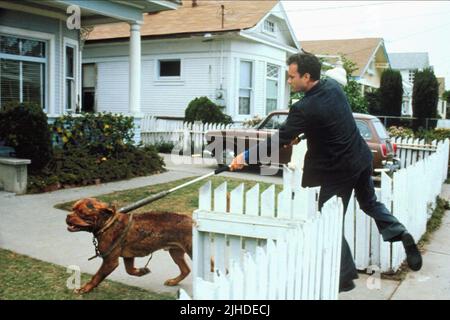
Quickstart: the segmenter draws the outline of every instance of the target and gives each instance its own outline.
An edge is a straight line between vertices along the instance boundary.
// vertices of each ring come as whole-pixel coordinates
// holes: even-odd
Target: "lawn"
[[[157,294],[143,289],[122,284],[108,280],[105,280],[95,289],[91,293],[82,295],[75,294],[72,289],[67,289],[66,282],[71,275],[67,272],[66,268],[38,260],[6,250],[0,248],[0,300],[106,300],[170,300],[175,299],[175,295],[163,294]],[[81,286],[88,281],[93,275],[81,274]]]
[[[193,211],[198,208],[199,188],[208,181],[204,180],[181,189],[161,199],[135,210],[136,213],[150,211],[169,211],[191,215]],[[141,199],[165,190],[168,190],[172,188],[194,179],[195,178],[188,178],[166,183],[133,189],[102,195],[95,198],[105,202],[114,204],[118,208],[119,208]],[[245,184],[246,192],[258,182],[216,176],[211,178],[213,188],[217,187],[225,181],[227,181],[228,191],[231,191],[241,183]],[[61,209],[69,211],[74,203],[74,201],[56,205],[55,207]],[[262,192],[272,184],[259,182]],[[282,192],[282,185],[276,185],[276,193]]]

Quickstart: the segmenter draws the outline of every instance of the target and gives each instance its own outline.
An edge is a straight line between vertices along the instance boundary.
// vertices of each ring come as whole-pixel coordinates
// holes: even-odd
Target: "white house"
[[[383,38],[360,38],[358,39],[315,40],[307,41],[301,41],[300,44],[305,51],[313,53],[319,57],[323,57],[327,61],[333,63],[340,58],[344,57],[355,64],[355,69],[350,76],[361,85],[361,89],[363,93],[380,87],[381,75],[385,68],[389,68],[389,58],[387,54]]]
[[[262,116],[275,109],[286,108],[288,103],[289,89],[286,84],[285,62],[288,55],[298,52],[298,48],[293,31],[281,3],[277,1],[183,1],[183,6],[176,10],[144,15],[144,21],[141,28],[142,56],[142,75],[139,88],[142,92],[140,103],[135,112],[157,116],[183,117],[185,109],[191,100],[197,97],[206,96],[220,105],[224,106],[224,112],[232,116],[234,121],[242,121],[257,115]],[[97,26],[89,33],[83,53],[84,80],[83,85],[84,98],[83,110],[88,111],[127,112],[129,77],[128,62],[129,58],[128,47],[129,36],[127,25],[122,23]]]
[[[402,109],[402,115],[406,115],[413,116],[412,101],[412,91],[414,80],[414,76],[416,71],[421,71],[426,68],[430,67],[428,53],[408,53],[389,53],[389,58],[391,62],[391,68],[400,71],[402,77],[403,83],[404,93]]]
[[[175,0],[138,0],[131,2],[122,1],[76,0],[62,0],[44,1],[19,0],[15,1],[0,1],[0,105],[13,101],[39,103],[50,119],[69,112],[76,112],[81,104],[81,64],[84,35],[90,26],[121,21],[125,26],[132,39],[126,45],[130,63],[126,68],[134,78],[139,77],[140,67],[140,38],[139,29],[143,19],[143,13],[176,9],[180,4]],[[139,97],[139,92],[132,91],[124,105],[125,111],[133,113]]]

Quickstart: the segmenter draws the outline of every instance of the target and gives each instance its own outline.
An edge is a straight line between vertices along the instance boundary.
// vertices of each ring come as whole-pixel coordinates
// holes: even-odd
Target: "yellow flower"
[[[106,157],[102,157],[101,159],[102,161],[106,161],[108,159]]]
[[[107,124],[105,124],[104,129],[107,129],[111,127]]]

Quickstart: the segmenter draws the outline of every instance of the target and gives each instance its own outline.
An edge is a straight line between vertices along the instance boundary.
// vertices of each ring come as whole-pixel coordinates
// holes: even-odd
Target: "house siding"
[[[237,120],[243,120],[256,114],[265,115],[265,100],[266,66],[267,62],[275,64],[280,66],[279,95],[279,105],[285,105],[285,92],[284,88],[285,78],[284,68],[286,57],[285,51],[265,45],[242,40],[216,38],[212,41],[204,42],[200,39],[196,39],[169,41],[142,41],[141,113],[162,116],[175,116],[182,117],[189,102],[196,97],[206,96],[214,101],[216,97],[216,92],[222,84],[225,94],[226,113],[233,116]],[[128,86],[128,43],[102,45],[88,44],[84,47],[83,58],[84,63],[97,63],[98,69],[96,94],[98,111],[128,112],[128,98],[127,94]],[[238,96],[239,64],[241,59],[249,60],[254,63],[254,71],[253,78],[254,82],[251,115],[246,117],[236,117]],[[158,59],[181,59],[182,74],[180,81],[158,81],[156,69]]]
[[[62,87],[64,83],[63,62],[63,43],[64,37],[78,41],[79,41],[79,32],[76,30],[71,30],[67,29],[65,22],[59,20],[32,14],[10,10],[0,10],[0,26],[40,32],[46,33],[54,35],[55,39],[54,56],[53,61],[49,60],[48,64],[53,64],[54,68],[54,77],[53,81],[54,89],[53,95],[49,97],[48,87],[49,89],[49,66],[47,66],[47,71],[46,76],[47,80],[46,85],[48,99],[53,99],[54,107],[54,113],[50,116],[61,114],[63,110],[62,102],[63,100],[63,92]],[[47,108],[50,102],[51,101],[47,100]],[[47,54],[50,48],[47,47]]]

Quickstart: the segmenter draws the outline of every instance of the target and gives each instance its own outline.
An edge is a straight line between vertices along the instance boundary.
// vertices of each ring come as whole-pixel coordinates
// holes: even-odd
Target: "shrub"
[[[230,116],[226,115],[221,111],[220,107],[215,104],[209,99],[206,97],[198,97],[191,101],[185,111],[185,122],[203,121],[201,123],[214,123],[229,124],[233,122]]]
[[[171,153],[175,146],[176,145],[172,142],[161,141],[152,145],[159,153]]]
[[[403,96],[403,90],[402,77],[400,71],[389,69],[383,71],[381,78],[379,92],[380,105],[383,115],[392,116],[401,116],[401,112]]]
[[[80,116],[66,115],[57,119],[54,123],[52,127],[54,144],[65,150],[71,146],[81,146],[88,149],[88,153],[110,157],[118,152],[122,146],[133,144],[134,128],[133,118],[121,115],[117,115],[110,113],[101,113],[95,114],[85,113]]]
[[[47,120],[47,116],[39,105],[31,103],[25,103],[21,104],[17,102],[13,102],[2,106],[0,110],[0,140],[4,140],[7,145],[15,148],[17,158],[23,158],[30,159],[31,163],[29,167],[30,173],[37,172],[46,166],[52,157],[51,137]]]
[[[430,67],[421,71],[416,72],[413,88],[413,116],[419,118],[415,122],[415,127],[416,131],[420,127],[425,127],[426,123],[424,118],[436,118],[439,90],[439,85],[433,70]],[[429,123],[432,128],[437,124],[435,120]]]
[[[390,135],[390,136],[406,138],[410,137],[414,137],[414,131],[411,129],[409,128],[392,126],[390,127],[389,127],[388,131]]]
[[[108,157],[90,153],[88,148],[80,146],[70,146],[64,149],[59,149],[55,151],[55,157],[43,171],[39,175],[31,176],[28,182],[28,188],[30,193],[44,191],[48,186],[57,184],[63,187],[69,187],[83,185],[94,184],[98,182],[107,182],[131,178],[139,176],[147,175],[163,171],[164,161],[157,153],[156,149],[150,146],[146,147],[137,147],[133,145],[124,145],[117,150],[119,154]]]

